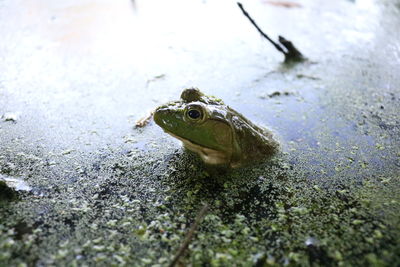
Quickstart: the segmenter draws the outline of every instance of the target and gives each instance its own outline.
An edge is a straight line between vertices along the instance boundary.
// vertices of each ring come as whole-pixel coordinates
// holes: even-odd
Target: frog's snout
[[[160,108],[157,108],[154,112],[153,118],[156,124],[160,125],[161,121],[161,114],[163,113],[162,109],[163,111],[162,107],[158,107]]]
[[[162,107],[158,107],[154,112],[153,118],[156,124],[157,124],[162,127],[166,124],[165,122],[165,118],[168,118],[172,112],[169,108],[161,106]]]

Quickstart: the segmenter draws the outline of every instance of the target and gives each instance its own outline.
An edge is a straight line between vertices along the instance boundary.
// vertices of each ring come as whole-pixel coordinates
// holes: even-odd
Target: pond
[[[233,1],[126,0],[114,1],[4,1],[0,3],[0,29],[3,40],[0,45],[0,176],[13,191],[16,181],[30,190],[16,190],[17,198],[0,198],[0,265],[25,264],[29,266],[68,265],[164,266],[171,263],[194,224],[198,224],[188,247],[177,261],[183,265],[241,266],[300,265],[399,265],[400,157],[400,83],[399,6],[396,1],[351,0],[327,1],[242,1],[243,5],[261,28],[275,41],[279,34],[292,41],[308,60],[297,64],[283,64],[284,57],[257,32]],[[258,125],[272,129],[281,144],[281,150],[277,155],[258,164],[227,171],[206,167],[196,155],[185,151],[179,141],[166,134],[152,121],[143,128],[136,128],[134,123],[167,101],[178,100],[182,89],[196,86],[207,95],[214,95]],[[195,219],[204,204],[209,208],[201,221]]]

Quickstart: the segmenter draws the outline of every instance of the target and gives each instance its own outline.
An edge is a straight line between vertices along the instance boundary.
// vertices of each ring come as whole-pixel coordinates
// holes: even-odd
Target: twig
[[[208,204],[204,204],[202,208],[197,215],[194,221],[186,235],[186,236],[181,246],[172,261],[169,265],[169,267],[174,267],[178,262],[180,258],[184,253],[188,247],[194,234],[197,229],[198,226],[208,210],[209,207]]]
[[[288,40],[281,36],[279,36],[279,44],[273,41],[268,35],[264,33],[251,17],[240,2],[237,2],[237,4],[243,13],[250,21],[260,34],[270,42],[272,43],[277,50],[284,54],[285,58],[285,62],[302,61],[306,60],[305,59],[299,50],[293,45],[291,41]]]
[[[150,121],[150,120],[153,116],[154,115],[154,111],[151,111],[149,114],[142,118],[137,121],[136,121],[135,125],[137,128],[141,128],[146,126]]]
[[[305,59],[305,58],[299,50],[294,46],[292,42],[286,39],[282,36],[279,36],[279,42],[287,49],[287,53],[285,55],[285,62],[292,61],[304,61]]]
[[[269,41],[275,46],[275,48],[281,52],[286,55],[286,52],[281,48],[279,44],[275,43],[269,36],[264,33],[250,16],[247,12],[243,7],[243,6],[240,2],[236,2],[243,13],[250,21],[255,27],[263,37],[264,37]]]

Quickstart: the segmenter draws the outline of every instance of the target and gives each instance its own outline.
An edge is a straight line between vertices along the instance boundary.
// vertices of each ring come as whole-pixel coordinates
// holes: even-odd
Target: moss
[[[147,266],[157,264],[162,266],[169,263],[182,243],[190,226],[203,203],[208,203],[211,209],[199,227],[184,257],[180,259],[181,264],[196,266],[206,265],[221,266],[236,264],[247,266],[372,265],[376,264],[389,265],[400,261],[398,254],[400,186],[398,179],[389,172],[369,178],[358,179],[342,179],[342,171],[329,176],[330,170],[326,167],[326,173],[321,173],[319,168],[314,169],[304,165],[292,155],[282,154],[271,160],[260,165],[228,172],[210,171],[204,167],[195,155],[178,150],[172,154],[167,144],[165,153],[149,154],[139,152],[101,159],[101,163],[92,169],[82,164],[87,176],[75,184],[58,183],[54,190],[39,198],[29,194],[12,206],[1,207],[0,212],[7,219],[0,223],[1,265],[31,264],[46,265],[69,263],[77,265],[91,264]],[[27,231],[17,225],[18,221],[25,221]],[[309,179],[322,176],[326,179]]]

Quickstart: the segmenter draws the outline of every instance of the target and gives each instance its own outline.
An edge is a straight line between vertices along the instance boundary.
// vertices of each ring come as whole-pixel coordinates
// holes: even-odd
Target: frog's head
[[[228,116],[227,108],[221,100],[206,96],[196,88],[185,89],[182,93],[180,101],[171,102],[156,109],[154,115],[154,121],[168,133],[182,141],[187,148],[198,153],[207,162],[204,157],[213,156],[209,163],[218,164],[222,157],[230,157],[233,150],[233,134],[231,125]]]

